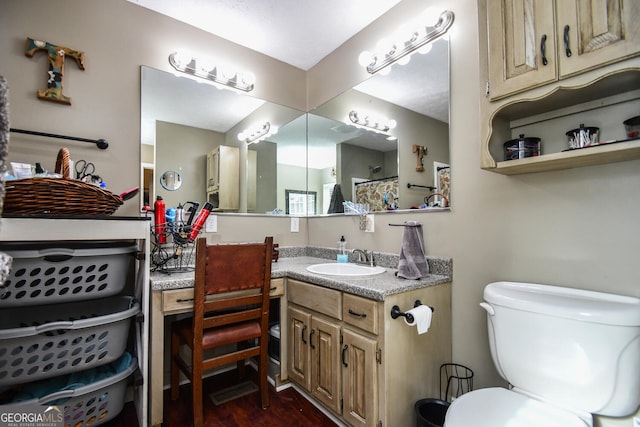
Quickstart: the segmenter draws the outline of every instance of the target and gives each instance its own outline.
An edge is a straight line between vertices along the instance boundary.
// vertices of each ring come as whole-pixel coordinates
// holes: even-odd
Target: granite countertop
[[[272,278],[279,278],[288,277],[321,286],[342,291],[382,302],[387,296],[444,283],[450,282],[452,277],[452,264],[450,259],[433,257],[427,257],[431,273],[428,277],[418,280],[412,280],[402,279],[395,276],[396,269],[388,266],[397,264],[397,258],[392,255],[386,257],[381,253],[382,262],[377,263],[385,268],[386,272],[377,275],[362,277],[330,276],[311,273],[306,270],[307,266],[320,263],[335,262],[335,258],[320,257],[318,253],[311,256],[300,254],[301,256],[282,257],[283,249],[282,247],[280,260],[272,263]],[[194,279],[194,271],[169,273],[152,272],[150,277],[151,289],[157,291],[193,287]]]

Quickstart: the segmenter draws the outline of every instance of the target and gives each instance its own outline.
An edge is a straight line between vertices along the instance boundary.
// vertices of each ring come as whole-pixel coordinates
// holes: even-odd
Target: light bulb
[[[367,51],[364,51],[359,55],[358,60],[359,64],[363,67],[365,67],[373,63],[374,63],[374,57],[371,53]]]
[[[241,76],[241,81],[248,86],[251,86],[255,84],[255,81],[256,79],[254,74],[249,72],[250,73],[243,73]]]
[[[401,65],[405,65],[409,63],[410,61],[411,55],[409,54],[407,54],[396,61],[397,64]]]
[[[391,70],[391,65],[387,66],[378,71],[378,74],[385,76],[389,74]]]
[[[432,48],[432,44],[431,43],[427,43],[418,49],[417,52],[421,54],[426,54],[430,52]]]
[[[388,121],[388,125],[389,129],[393,129],[397,126],[397,122],[394,120],[392,119]]]
[[[177,52],[173,54],[173,58],[175,63],[175,66],[182,70],[184,70],[189,63],[190,63],[192,59],[191,56],[186,53],[182,52]]]

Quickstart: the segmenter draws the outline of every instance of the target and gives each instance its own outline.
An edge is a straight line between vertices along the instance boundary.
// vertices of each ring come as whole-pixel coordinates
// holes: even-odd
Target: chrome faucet
[[[357,249],[353,249],[352,253],[357,255],[356,261],[355,259],[356,264],[362,264],[367,265],[367,264],[372,267],[376,266],[375,265],[374,253],[373,251],[369,252],[367,250]]]

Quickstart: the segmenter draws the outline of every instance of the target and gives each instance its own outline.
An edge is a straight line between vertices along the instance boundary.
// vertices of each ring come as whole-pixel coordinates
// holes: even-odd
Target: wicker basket
[[[109,215],[115,212],[119,206],[123,204],[123,199],[109,191],[79,180],[59,178],[28,178],[5,182],[6,189],[3,210],[5,214],[35,214],[85,216]],[[69,156],[67,148],[61,148],[56,164],[56,172],[66,176],[70,176]]]

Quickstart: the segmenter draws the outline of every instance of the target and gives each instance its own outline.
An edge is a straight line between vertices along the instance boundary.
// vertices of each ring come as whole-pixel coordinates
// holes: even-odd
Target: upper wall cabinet
[[[479,23],[482,30],[480,38],[487,48],[481,61],[483,78],[488,82],[487,99],[481,103],[481,167],[501,174],[524,174],[640,159],[640,139],[628,137],[622,122],[640,112],[640,25],[640,0],[478,0],[479,8],[486,11],[486,20]],[[516,158],[504,154],[504,143],[518,139],[521,134],[541,140],[541,151],[530,157]],[[567,134],[582,125],[599,128],[598,140],[584,148],[569,147]]]
[[[636,25],[640,17],[640,2],[632,0],[487,0],[489,43],[489,91],[491,100],[496,100],[540,86],[636,55],[640,52],[640,26]]]

